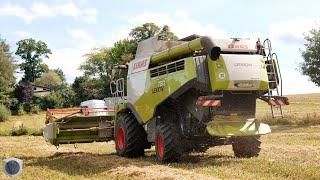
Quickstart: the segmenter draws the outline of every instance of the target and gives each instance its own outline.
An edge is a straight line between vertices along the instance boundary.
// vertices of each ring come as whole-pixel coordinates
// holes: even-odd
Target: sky
[[[240,37],[254,39],[263,39],[267,38],[271,39],[273,50],[278,56],[283,78],[283,94],[319,93],[320,89],[305,76],[301,75],[298,66],[303,60],[300,52],[304,50],[304,35],[313,28],[320,28],[320,1],[314,0],[299,1],[295,0],[285,1],[270,0],[266,2],[250,0],[187,0],[163,0],[159,1],[141,0],[124,0],[120,1],[98,0],[52,0],[48,1],[36,0],[0,0],[0,36],[10,44],[12,53],[17,49],[16,42],[26,38],[33,38],[46,42],[52,51],[50,58],[44,61],[51,68],[60,68],[65,72],[68,82],[72,83],[76,76],[80,76],[82,72],[78,70],[79,66],[85,59],[84,55],[94,48],[99,47],[108,47],[118,40],[127,38],[131,29],[146,22],[153,22],[160,26],[168,25],[175,34],[181,38],[191,34],[209,35],[215,38],[229,38]]]

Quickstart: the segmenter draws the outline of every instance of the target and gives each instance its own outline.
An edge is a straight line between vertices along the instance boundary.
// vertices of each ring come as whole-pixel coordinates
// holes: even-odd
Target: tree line
[[[64,72],[60,69],[51,69],[42,61],[49,57],[52,53],[46,43],[40,40],[31,39],[24,39],[17,42],[17,49],[14,54],[20,57],[19,62],[15,59],[6,40],[0,38],[0,115],[3,108],[8,108],[14,114],[22,114],[25,112],[38,112],[47,108],[58,108],[78,106],[83,101],[90,99],[102,99],[111,95],[109,87],[111,77],[118,78],[126,76],[126,71],[115,72],[112,67],[117,64],[126,64],[135,57],[135,53],[139,42],[158,34],[160,39],[167,40],[177,40],[178,38],[170,29],[167,25],[161,27],[153,23],[146,23],[132,29],[129,34],[128,38],[119,40],[110,47],[101,47],[93,49],[84,55],[86,61],[78,68],[83,72],[83,76],[76,77],[73,83],[67,84]],[[319,86],[320,82],[320,29],[312,29],[309,34],[305,36],[305,50],[301,51],[304,61],[301,63],[299,68],[302,74],[309,76],[310,80]],[[44,96],[34,96],[33,85],[46,87],[50,89],[50,93]],[[22,79],[16,82],[15,74],[19,72],[23,74]]]
[[[49,57],[52,53],[50,49],[46,43],[40,40],[36,40],[31,38],[21,40],[17,42],[17,49],[14,54],[20,58],[18,62],[14,57],[8,44],[5,39],[0,39],[0,105],[10,109],[13,114],[23,114],[26,112],[36,112],[50,108],[60,108],[77,106],[83,101],[90,99],[102,99],[111,95],[109,85],[112,77],[117,78],[126,76],[126,71],[120,71],[116,73],[113,70],[113,66],[117,64],[125,64],[134,58],[138,43],[159,33],[159,38],[166,40],[176,40],[178,38],[170,29],[167,25],[161,27],[153,23],[146,23],[132,29],[128,38],[119,40],[111,47],[101,47],[93,49],[84,55],[86,61],[78,67],[83,72],[83,76],[76,77],[73,83],[67,84],[64,72],[60,69],[51,69],[42,61]],[[50,89],[50,93],[44,96],[35,96],[33,86],[41,86]],[[16,82],[15,74],[22,73],[23,75],[22,79]]]

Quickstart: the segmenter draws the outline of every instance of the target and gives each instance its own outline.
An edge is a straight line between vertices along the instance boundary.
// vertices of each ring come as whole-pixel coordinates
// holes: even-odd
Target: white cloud
[[[32,13],[30,12],[26,9],[17,5],[11,4],[10,3],[0,6],[0,16],[15,16],[23,19],[25,22],[30,23],[32,21],[33,17]]]
[[[262,36],[264,35],[260,32],[244,32],[242,36],[242,38],[248,38],[252,40],[258,40],[259,37],[261,42],[262,41],[265,39],[260,39],[264,37]]]
[[[308,80],[308,77],[306,76],[301,75],[301,73],[293,69],[282,69],[283,83],[283,93],[286,94],[296,94],[311,93],[320,92],[320,87],[317,87],[315,84]]]
[[[153,22],[159,25],[168,25],[174,33],[180,37],[184,37],[187,36],[191,34],[206,35],[210,35],[215,38],[228,38],[228,34],[222,29],[219,28],[215,25],[210,23],[208,24],[202,24],[197,21],[190,18],[187,12],[180,10],[177,11],[173,13],[161,13],[145,12],[128,18],[129,23],[134,27],[135,26],[140,25],[147,22]]]
[[[69,34],[70,34],[73,39],[84,41],[87,45],[87,43],[91,44],[95,44],[95,40],[93,38],[86,30],[82,29],[69,29],[67,30]]]
[[[72,1],[63,4],[53,5],[49,5],[39,1],[34,1],[29,9],[22,7],[21,6],[9,3],[2,5],[0,5],[0,15],[5,16],[14,16],[23,19],[26,23],[30,23],[36,19],[45,18],[50,18],[58,16],[69,16],[74,18],[79,19],[87,23],[92,24],[96,23],[96,20],[97,10],[93,8],[80,8],[75,5]]]
[[[19,38],[17,39],[22,39],[29,38],[33,35],[31,33],[23,30],[17,30],[19,31],[14,31],[13,34],[15,36]]]
[[[294,43],[303,44],[303,41],[304,33],[308,33],[311,29],[316,27],[320,25],[320,18],[309,18],[300,17],[286,21],[274,23],[269,26],[269,37],[274,40],[281,41],[287,43]]]
[[[77,76],[81,76],[82,72],[78,69],[81,64],[85,61],[85,59],[84,55],[90,51],[92,49],[98,45],[96,41],[86,30],[82,29],[67,29],[67,31],[73,39],[77,41],[77,46],[68,48],[52,48],[52,54],[48,60],[47,58],[44,62],[49,65],[50,68],[61,68],[65,74],[67,79],[67,83],[72,83]]]
[[[52,56],[44,61],[51,68],[61,68],[65,74],[68,83],[72,83],[77,76],[81,76],[82,72],[78,70],[79,67],[81,63],[85,61],[85,58],[82,56],[89,50],[85,50],[80,48],[63,48],[61,49],[52,49]]]

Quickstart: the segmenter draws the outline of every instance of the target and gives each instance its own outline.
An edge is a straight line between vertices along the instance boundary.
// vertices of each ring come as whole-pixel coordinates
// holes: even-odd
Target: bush
[[[40,105],[41,107],[41,109],[46,110],[44,109],[51,108],[58,108],[63,107],[63,98],[58,94],[54,92],[51,92],[50,94],[43,97],[42,97]]]
[[[42,136],[43,134],[43,129],[38,129],[40,130],[34,129],[28,129],[28,134],[32,136]]]
[[[20,127],[16,129],[14,129],[16,128],[12,129],[11,134],[13,136],[18,136],[27,135],[28,133],[28,129],[23,126]]]
[[[19,104],[18,109],[17,115],[21,116],[26,114],[25,110],[24,109],[24,105],[23,104]]]
[[[8,120],[11,114],[11,112],[7,107],[2,104],[0,104],[0,122],[4,122],[4,121]]]
[[[31,106],[31,113],[35,114],[39,114],[39,113],[41,110],[39,105],[35,105]]]

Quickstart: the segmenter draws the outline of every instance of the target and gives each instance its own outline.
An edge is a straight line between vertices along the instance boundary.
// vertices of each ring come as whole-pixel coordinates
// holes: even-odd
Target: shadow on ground
[[[57,152],[51,156],[43,157],[19,157],[25,160],[25,165],[30,166],[45,167],[54,170],[60,171],[67,174],[72,175],[79,175],[87,177],[120,167],[126,167],[133,166],[141,168],[148,167],[156,165],[162,165],[168,167],[167,164],[160,164],[155,161],[155,156],[153,151],[147,151],[146,156],[139,158],[128,158],[120,157],[113,153],[111,154],[98,154],[83,152]],[[171,168],[188,169],[196,167],[220,166],[239,162],[233,156],[223,155],[210,155],[202,153],[203,154],[198,154],[186,155],[182,156],[178,162],[170,164]]]

